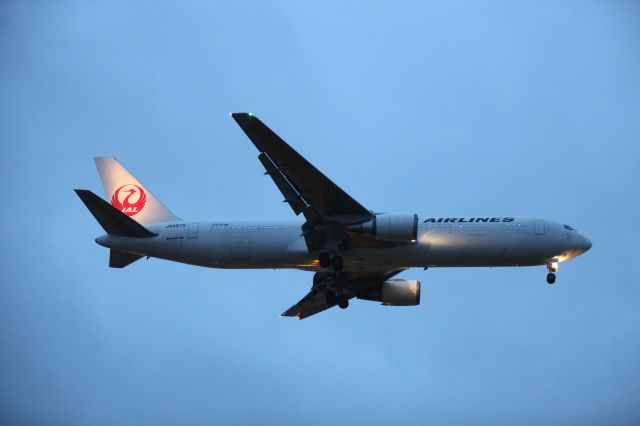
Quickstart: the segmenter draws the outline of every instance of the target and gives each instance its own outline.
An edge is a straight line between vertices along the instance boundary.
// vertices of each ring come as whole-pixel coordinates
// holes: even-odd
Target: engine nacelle
[[[362,233],[383,241],[404,242],[414,242],[417,240],[418,222],[418,218],[417,214],[398,214],[387,213],[376,215],[370,220],[360,224],[349,227],[349,230]]]
[[[385,281],[378,287],[356,293],[359,299],[369,300],[382,302],[383,305],[394,306],[412,306],[419,305],[420,301],[420,282],[416,280],[394,279]]]

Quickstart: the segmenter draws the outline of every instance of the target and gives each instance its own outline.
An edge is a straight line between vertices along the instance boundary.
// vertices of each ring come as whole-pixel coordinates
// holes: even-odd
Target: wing
[[[374,214],[356,201],[317,169],[256,117],[248,113],[234,113],[231,115],[260,152],[258,158],[266,170],[266,174],[270,176],[296,215],[303,214],[307,220],[302,228],[307,246],[310,251],[319,251],[325,248],[336,250],[339,246],[364,247],[373,247],[388,246],[388,244],[348,232],[347,227],[365,222],[371,219]]]
[[[371,212],[364,207],[345,192],[317,169],[256,117],[249,113],[235,113],[231,115],[260,152],[259,159],[294,211],[296,215],[303,213],[311,207],[319,216],[352,215],[358,215],[371,216]]]
[[[337,305],[336,292],[339,292],[349,300],[357,296],[359,291],[363,291],[381,284],[384,281],[401,272],[403,269],[380,272],[346,273],[329,273],[319,272],[314,275],[313,285],[310,291],[298,302],[285,311],[281,316],[296,317],[299,319],[303,319],[333,307]]]

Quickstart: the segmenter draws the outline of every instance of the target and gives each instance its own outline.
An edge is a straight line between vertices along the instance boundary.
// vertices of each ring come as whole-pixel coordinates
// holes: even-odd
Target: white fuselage
[[[356,248],[337,251],[344,260],[344,271],[383,271],[413,267],[490,266],[520,266],[541,265],[569,260],[591,248],[590,241],[572,228],[551,220],[531,218],[514,218],[508,222],[476,222],[472,221],[428,222],[420,218],[416,243],[384,248]],[[309,270],[322,270],[318,263],[317,254],[308,251],[301,229],[302,221],[294,220],[257,221],[173,222],[148,226],[149,230],[159,235],[149,238],[134,238],[105,235],[95,239],[100,245],[130,253],[208,267],[223,268],[295,268]]]

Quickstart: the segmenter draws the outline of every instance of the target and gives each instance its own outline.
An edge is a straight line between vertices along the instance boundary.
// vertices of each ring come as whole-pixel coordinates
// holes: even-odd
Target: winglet
[[[236,112],[234,113],[230,113],[231,116],[237,121],[242,119],[243,118],[254,117],[254,115],[250,112]]]

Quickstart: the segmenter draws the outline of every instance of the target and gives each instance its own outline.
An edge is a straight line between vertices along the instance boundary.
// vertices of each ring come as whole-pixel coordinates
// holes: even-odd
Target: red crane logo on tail
[[[120,186],[113,194],[111,200],[111,204],[117,209],[129,216],[133,216],[139,213],[144,208],[146,201],[146,193],[141,187],[131,184]]]

